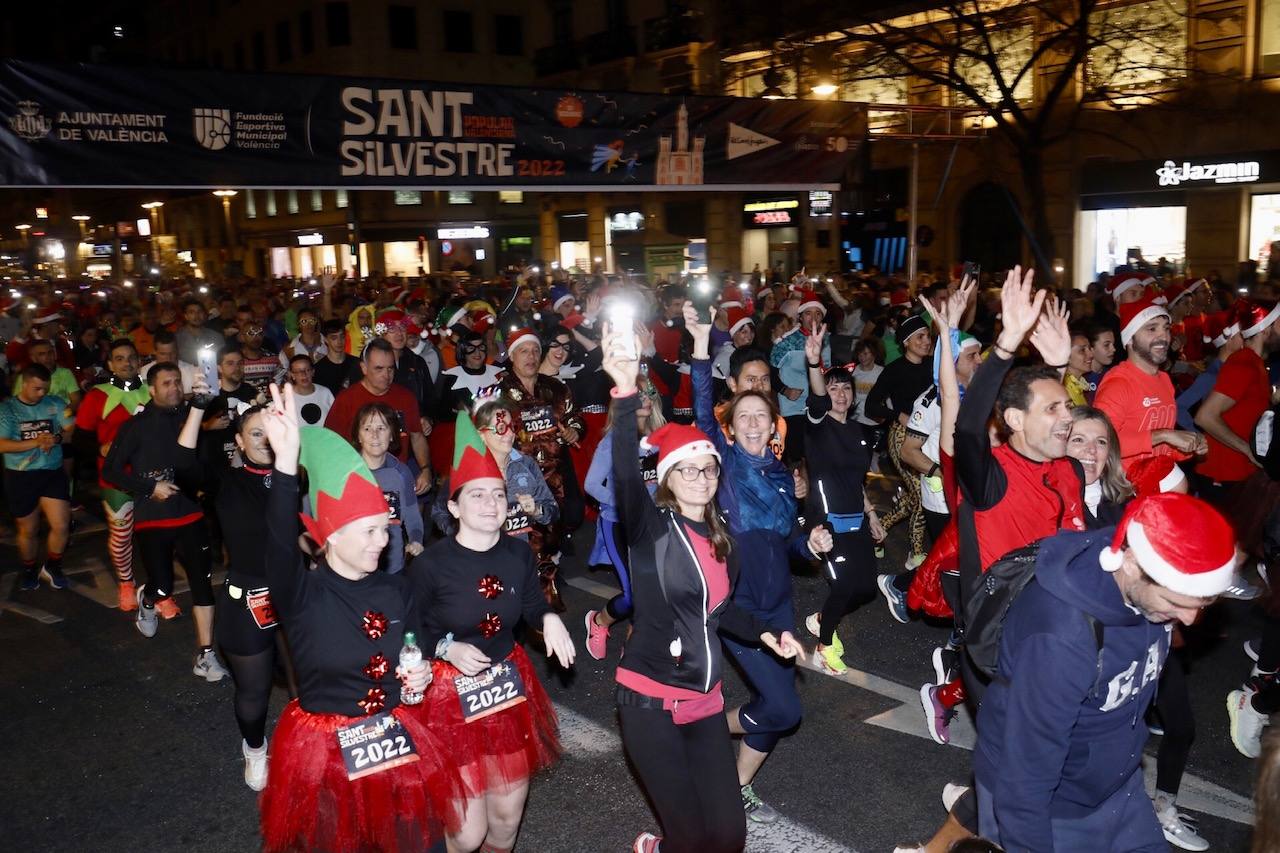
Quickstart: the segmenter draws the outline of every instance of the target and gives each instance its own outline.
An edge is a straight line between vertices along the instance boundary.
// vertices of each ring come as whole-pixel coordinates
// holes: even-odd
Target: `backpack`
[[[975,667],[988,678],[993,678],[996,674],[1003,623],[1013,603],[1034,577],[1040,542],[1039,540],[998,558],[981,576],[968,593],[963,604],[965,650]],[[1104,627],[1092,614],[1084,613],[1085,619],[1090,625],[1096,646],[1099,674],[1104,640]]]

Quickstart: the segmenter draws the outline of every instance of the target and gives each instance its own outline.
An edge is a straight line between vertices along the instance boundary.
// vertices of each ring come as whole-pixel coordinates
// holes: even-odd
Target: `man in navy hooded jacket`
[[[1142,717],[1152,701],[1168,652],[1172,622],[1190,623],[1230,582],[1235,556],[1234,536],[1228,523],[1207,504],[1184,494],[1161,494],[1133,501],[1117,527],[1082,533],[1067,531],[1041,541],[1035,577],[1013,603],[1003,625],[997,672],[980,708],[975,762],[981,834],[1011,851],[1166,851],[1168,847],[1144,789],[1140,763],[1148,731]]]

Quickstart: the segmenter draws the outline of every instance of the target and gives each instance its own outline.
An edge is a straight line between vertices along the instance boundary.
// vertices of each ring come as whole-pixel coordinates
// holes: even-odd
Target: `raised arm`
[[[272,401],[263,414],[264,429],[274,454],[274,474],[267,504],[268,529],[265,565],[274,603],[286,613],[300,606],[305,588],[306,573],[298,543],[300,532],[298,462],[300,450],[300,431],[292,385],[286,385],[283,393],[273,384],[270,388]]]
[[[601,341],[604,351],[603,368],[614,381],[615,412],[612,433],[612,461],[613,487],[619,515],[623,521],[629,542],[640,542],[653,537],[661,530],[662,520],[644,484],[639,461],[639,434],[636,413],[640,404],[636,382],[638,364],[636,360],[624,358],[625,353],[620,350],[620,337],[610,329]]]
[[[728,443],[715,416],[711,362],[708,355],[711,325],[698,323],[697,313],[690,302],[686,302],[684,310],[686,326],[694,342],[690,377],[693,391],[695,422],[699,429],[706,434],[721,455],[728,451]]]

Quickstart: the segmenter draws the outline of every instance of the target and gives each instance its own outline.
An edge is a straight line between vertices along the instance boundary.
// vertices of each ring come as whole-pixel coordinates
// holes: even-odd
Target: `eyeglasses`
[[[685,482],[695,482],[700,475],[708,481],[718,480],[721,472],[721,468],[719,462],[714,462],[704,467],[690,466],[685,466],[674,469],[678,473]]]
[[[552,349],[567,349],[570,347],[570,343],[566,341],[562,342],[557,340],[548,343],[546,348],[549,350]]]

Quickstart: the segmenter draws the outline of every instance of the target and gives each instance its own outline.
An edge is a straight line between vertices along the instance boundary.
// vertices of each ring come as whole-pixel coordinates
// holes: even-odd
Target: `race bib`
[[[510,506],[505,526],[505,532],[509,535],[516,535],[528,533],[532,528],[532,523],[529,517],[518,504]]]
[[[19,423],[20,440],[32,440],[44,433],[54,433],[56,443],[61,443],[61,433],[54,429],[53,422],[49,419],[40,419],[23,421]]]
[[[532,437],[552,432],[556,429],[555,420],[551,406],[543,404],[527,408],[521,412],[522,428],[527,437]]]
[[[277,624],[277,617],[269,593],[269,588],[263,587],[246,591],[246,605],[257,627],[264,630],[273,627]]]
[[[640,459],[640,465],[642,476],[642,480],[646,485],[657,482],[657,469],[658,453],[649,453]]]
[[[378,716],[365,719],[335,731],[349,780],[354,780],[419,760],[414,743],[399,721],[390,712]]]
[[[526,701],[525,688],[519,672],[513,663],[503,661],[474,676],[459,675],[454,679],[464,723],[469,723]]]
[[[384,491],[383,496],[388,505],[389,511],[389,520],[394,523],[400,523],[402,518],[401,513],[401,508],[400,495],[398,491]]]

